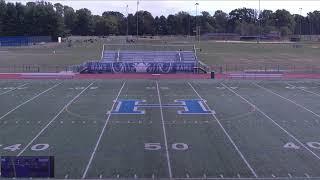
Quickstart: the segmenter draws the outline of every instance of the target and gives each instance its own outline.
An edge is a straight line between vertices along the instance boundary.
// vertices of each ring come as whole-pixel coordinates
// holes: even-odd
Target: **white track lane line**
[[[287,82],[284,82],[288,85],[294,87],[302,91],[310,93],[317,96],[320,96],[320,94],[314,92],[301,88],[298,87],[291,84]]]
[[[258,83],[252,83],[258,87],[260,87],[260,88],[265,90],[266,91],[279,97],[290,102],[303,109],[311,113],[319,118],[320,118],[320,115],[316,113],[304,106],[292,100],[282,96],[279,94],[269,89],[257,84]]]
[[[217,122],[225,134],[228,138],[230,142],[231,142],[235,149],[238,153],[247,166],[250,170],[253,175],[257,178],[258,176],[252,167],[246,159],[245,157],[235,143],[231,137],[220,122],[218,118],[217,118],[215,114],[211,114],[213,117]],[[207,107],[209,109],[211,109],[208,105],[207,103],[200,95],[191,84],[192,83],[188,82],[189,85],[197,95],[203,102]]]
[[[52,118],[41,130],[25,147],[21,150],[17,156],[21,156],[21,155],[35,140],[50,126],[54,120],[56,120],[60,115],[61,114],[65,111],[65,109],[69,106],[84,92],[94,83],[91,83],[71,100]]]
[[[15,90],[24,86],[30,83],[26,83],[24,84],[23,84],[14,88],[4,92],[0,93],[0,95],[3,95]]]
[[[93,151],[87,164],[84,172],[82,176],[82,179],[85,179],[88,171],[90,167],[94,157],[99,145],[106,128],[108,124],[110,118],[112,114],[113,113],[108,113],[108,115],[104,125],[102,129],[98,139],[96,143]],[[110,110],[110,112],[112,111],[122,91],[122,90],[124,87],[126,83],[125,81],[122,86],[118,92],[118,93],[115,100],[114,101]]]
[[[159,89],[158,81],[156,81],[157,90],[159,103],[160,107],[160,112],[162,123],[162,128],[164,137],[166,152],[167,162],[169,175],[169,179],[172,179],[172,173],[170,159],[168,148],[167,137],[165,125],[163,113],[162,103]]]
[[[258,111],[264,116],[268,119],[275,125],[278,127],[289,136],[292,138],[303,147],[319,160],[320,160],[320,157],[305,145],[302,142],[280,125],[274,120],[265,113],[259,108],[255,105],[239,94],[222,83],[220,84],[222,85],[228,89],[230,91],[239,97],[251,106],[255,108]]]
[[[1,120],[8,115],[22,106],[35,99],[45,93],[56,87],[61,84],[62,84],[62,82],[57,84],[56,84],[53,86],[38,94],[24,102],[20,104],[14,108],[9,111],[5,114],[0,117],[0,121]]]

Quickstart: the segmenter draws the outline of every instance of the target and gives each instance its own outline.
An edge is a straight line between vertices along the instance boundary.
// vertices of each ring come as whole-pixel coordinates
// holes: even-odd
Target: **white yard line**
[[[27,145],[23,148],[17,156],[21,156],[21,155],[38,137],[51,125],[53,121],[57,119],[60,115],[61,114],[65,111],[65,109],[69,106],[83,93],[94,83],[91,83],[71,100],[52,118],[41,130]]]
[[[110,118],[112,114],[111,112],[113,109],[126,83],[125,81],[122,86],[118,92],[118,93],[115,100],[114,101],[110,110],[110,114],[109,112],[108,115],[104,125],[102,129],[98,139],[96,143],[93,151],[87,164],[84,172],[82,176],[82,179],[85,179],[88,171],[90,167],[94,157],[99,145],[106,128],[108,124]]]
[[[251,106],[255,108],[258,111],[264,116],[268,119],[275,125],[278,127],[289,136],[292,138],[303,147],[308,151],[314,156],[318,159],[320,160],[320,157],[305,145],[302,142],[280,125],[274,120],[265,113],[259,108],[255,105],[239,94],[222,83],[220,84],[222,85],[228,89],[230,91],[239,97]]]
[[[170,159],[168,148],[167,138],[165,124],[164,120],[162,104],[159,88],[158,81],[156,81],[157,90],[159,103],[160,107],[160,112],[162,123],[162,128],[164,137],[166,153],[168,169],[169,175],[169,179],[172,179],[172,173]]]
[[[253,176],[257,178],[258,176],[252,167],[246,159],[245,157],[235,143],[231,137],[225,129],[219,120],[216,116],[215,114],[211,114],[212,116],[217,122],[225,134],[228,138],[230,142],[231,142],[235,149],[247,166],[250,170],[253,175]],[[203,101],[204,105],[206,105],[208,109],[211,109],[206,102],[195,89],[191,84],[191,83],[188,82],[189,85],[201,100]]]
[[[49,88],[44,91],[43,91],[40,93],[39,93],[31,98],[15,107],[9,111],[5,114],[0,117],[0,121],[1,120],[5,117],[10,114],[14,111],[21,107],[22,106],[35,99],[45,93],[56,87],[62,83],[63,82],[56,84],[53,86]]]
[[[3,95],[15,90],[24,86],[30,83],[26,83],[24,84],[23,84],[14,88],[4,92],[0,93],[0,95]]]
[[[279,94],[269,89],[255,83],[252,83],[258,87],[260,87],[260,88],[265,90],[266,91],[279,97],[290,102],[303,109],[311,113],[319,118],[320,118],[320,115],[316,113],[304,106],[292,100],[282,96]]]
[[[320,96],[320,94],[314,92],[301,88],[295,86],[287,82],[284,82],[288,85],[294,87],[302,91],[310,93],[317,96]]]

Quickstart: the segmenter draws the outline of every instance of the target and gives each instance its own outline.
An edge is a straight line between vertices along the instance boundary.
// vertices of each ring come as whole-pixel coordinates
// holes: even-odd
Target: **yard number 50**
[[[144,148],[145,150],[156,151],[161,149],[162,148],[160,143],[145,143]],[[189,148],[187,144],[183,143],[173,143],[171,146],[172,149],[177,150],[184,151],[189,149],[187,148]]]

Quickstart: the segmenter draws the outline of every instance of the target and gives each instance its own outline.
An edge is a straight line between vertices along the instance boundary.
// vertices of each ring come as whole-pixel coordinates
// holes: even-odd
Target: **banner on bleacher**
[[[87,69],[89,73],[103,72],[126,73],[138,73],[136,72],[145,73],[166,73],[187,72],[194,72],[194,67],[196,67],[196,63],[192,62],[172,62],[168,63],[156,62],[147,62],[149,63],[141,62],[138,63],[134,62],[88,62],[86,65],[88,69]]]

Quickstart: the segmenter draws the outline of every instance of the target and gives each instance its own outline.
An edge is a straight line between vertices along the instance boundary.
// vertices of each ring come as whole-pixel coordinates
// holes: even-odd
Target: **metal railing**
[[[209,67],[210,71],[214,71],[218,73],[222,73],[243,72],[249,72],[247,73],[254,72],[262,72],[266,73],[270,72],[289,73],[320,73],[320,66],[309,65],[301,64],[298,65],[294,64],[222,64],[223,65],[219,64],[215,65],[210,65]]]
[[[64,71],[68,71],[79,72],[81,67],[81,65],[45,65],[27,64],[24,64],[20,65],[0,65],[0,73],[38,73],[36,72],[43,73],[56,73]]]

